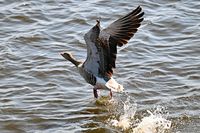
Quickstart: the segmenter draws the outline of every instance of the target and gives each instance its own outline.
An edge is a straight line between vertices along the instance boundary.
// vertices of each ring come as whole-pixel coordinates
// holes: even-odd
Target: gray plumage
[[[138,28],[143,20],[142,16],[144,15],[144,12],[142,12],[142,9],[139,5],[136,9],[126,15],[115,21],[106,28],[102,30],[101,31],[99,19],[98,21],[97,19],[97,24],[87,32],[84,36],[85,41],[87,45],[87,57],[85,61],[86,62],[80,62],[75,60],[71,54],[67,53],[60,54],[64,57],[64,58],[72,62],[78,69],[83,78],[90,84],[94,86],[97,89],[103,88],[115,91],[119,91],[123,90],[123,87],[119,84],[112,78],[113,72],[113,68],[117,67],[116,66],[115,64],[117,52],[117,46],[121,47],[122,46],[128,43],[128,40],[136,33]]]

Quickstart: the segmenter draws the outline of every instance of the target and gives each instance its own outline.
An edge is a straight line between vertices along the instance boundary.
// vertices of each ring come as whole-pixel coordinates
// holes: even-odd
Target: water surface
[[[40,0],[36,1],[32,0],[0,0],[0,112],[0,129],[1,133],[41,133],[49,133],[54,132],[58,133],[75,132],[95,133],[112,132],[132,132],[138,125],[142,123],[143,118],[152,118],[148,111],[153,112],[156,118],[162,118],[171,122],[171,127],[164,132],[171,133],[200,133],[200,38],[200,2],[197,0],[167,0],[163,1],[155,0],[120,0],[116,1],[100,0]],[[114,103],[107,105],[97,103],[92,94],[92,86],[88,85],[78,74],[75,67],[60,56],[59,53],[65,51],[71,51],[77,59],[84,60],[86,56],[86,47],[83,36],[96,22],[96,19],[101,18],[101,26],[105,27],[116,19],[137,7],[140,4],[145,13],[144,20],[139,30],[126,46],[119,49],[114,78],[125,87],[126,94],[114,94]],[[125,130],[121,127],[112,125],[110,121],[119,119],[119,117],[126,115],[130,110],[133,117],[131,121],[134,125]],[[127,103],[129,108],[127,110],[123,108]],[[162,111],[156,112],[160,106]],[[130,102],[122,104],[128,100]],[[161,116],[156,116],[161,113]]]

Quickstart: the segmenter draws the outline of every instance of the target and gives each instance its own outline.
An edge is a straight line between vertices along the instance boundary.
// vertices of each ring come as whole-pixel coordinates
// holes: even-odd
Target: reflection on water
[[[17,132],[15,133],[32,132],[40,132],[44,133],[55,132],[84,132],[89,133],[93,132],[97,133],[108,132],[138,132],[144,129],[147,133],[149,129],[157,133],[162,132],[164,128],[170,133],[199,133],[200,97],[200,48],[199,44],[200,28],[200,4],[198,0],[169,0],[161,1],[155,0],[151,1],[147,0],[121,0],[117,1],[99,0],[94,1],[88,0],[83,1],[77,0],[60,0],[56,1],[52,0],[40,0],[36,1],[30,0],[26,1],[22,0],[1,0],[0,3],[0,112],[0,131],[4,133]],[[92,91],[92,86],[88,85],[79,75],[76,70],[70,63],[65,61],[58,53],[65,51],[70,51],[79,59],[85,59],[86,53],[86,46],[82,36],[95,24],[96,19],[101,18],[102,27],[106,27],[111,22],[135,8],[140,4],[145,13],[145,19],[137,33],[131,41],[125,47],[119,48],[118,57],[114,77],[118,82],[124,86],[126,95],[118,94],[114,94],[114,99],[107,103],[110,100],[99,101],[100,103],[93,98]],[[161,111],[156,107],[162,107],[165,108]],[[106,96],[108,92],[101,94]]]

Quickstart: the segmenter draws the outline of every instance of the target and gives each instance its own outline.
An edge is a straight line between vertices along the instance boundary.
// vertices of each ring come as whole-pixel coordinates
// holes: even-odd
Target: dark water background
[[[86,55],[86,46],[82,36],[96,23],[96,19],[101,18],[102,27],[105,27],[114,20],[127,13],[139,5],[141,5],[145,13],[145,19],[136,35],[130,40],[128,45],[120,49],[118,56],[114,78],[123,85],[130,97],[134,98],[137,105],[136,117],[139,119],[145,117],[147,110],[152,110],[157,106],[163,106],[168,114],[168,118],[172,123],[171,128],[165,132],[172,133],[200,133],[200,0],[121,0],[115,1],[101,0],[10,0],[0,0],[0,133],[49,133],[54,132],[58,133],[75,132],[99,133],[108,132],[130,132],[111,126],[106,122],[110,115],[107,106],[97,105],[92,94],[92,86],[86,84],[76,71],[75,67],[60,56],[59,53],[65,51],[71,51],[79,59],[84,60]]]

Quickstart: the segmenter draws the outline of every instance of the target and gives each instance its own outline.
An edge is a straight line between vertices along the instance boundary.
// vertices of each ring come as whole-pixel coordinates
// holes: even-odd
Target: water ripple
[[[199,20],[200,8],[199,1],[195,0],[191,1],[171,0],[162,1],[154,0],[132,1],[128,0],[115,2],[106,0],[98,0],[92,1],[88,0],[80,1],[66,0],[53,1],[49,0],[43,1],[3,0],[0,4],[0,69],[0,128],[1,132],[15,132],[19,133],[28,132],[83,132],[87,133],[96,132],[122,132],[121,128],[110,126],[106,121],[112,117],[118,118],[121,110],[124,106],[116,104],[108,106],[97,104],[95,99],[93,99],[92,86],[88,85],[79,75],[73,65],[63,59],[59,53],[65,51],[71,51],[79,60],[84,60],[86,55],[86,47],[83,36],[92,26],[96,24],[96,19],[100,19],[102,28],[136,7],[136,5],[141,5],[145,12],[144,21],[134,38],[130,40],[128,45],[119,49],[114,78],[125,87],[125,90],[130,97],[134,98],[138,105],[135,116],[134,121],[141,120],[144,118],[149,118],[145,112],[154,108],[159,105],[164,106],[168,111],[170,120],[172,120],[172,128],[167,132],[196,132],[200,127],[196,124],[200,122],[199,113],[200,60],[200,49],[199,45],[200,25]],[[124,98],[115,94],[115,98]],[[100,93],[107,95],[108,91]],[[132,132],[130,128],[127,132]]]

